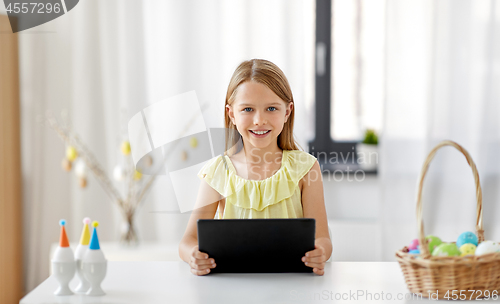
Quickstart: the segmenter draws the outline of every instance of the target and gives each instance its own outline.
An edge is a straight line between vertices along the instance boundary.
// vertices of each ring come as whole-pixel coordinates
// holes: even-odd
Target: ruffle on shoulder
[[[284,159],[282,163],[282,167],[272,176],[263,180],[247,180],[237,175],[234,167],[228,157],[224,156],[219,156],[212,159],[204,165],[198,174],[199,178],[203,179],[213,188],[219,193],[226,198],[226,203],[231,203],[242,208],[250,208],[261,211],[267,207],[278,203],[292,196],[298,187],[299,182],[312,167],[316,161],[315,157],[306,152],[295,150],[285,150],[283,154]]]
[[[228,161],[221,155],[218,156],[210,160],[202,167],[197,175],[201,179],[205,180],[208,184],[220,194],[226,198],[236,192],[235,190],[234,183],[231,183],[234,179],[232,170],[229,168],[230,164],[226,162]]]

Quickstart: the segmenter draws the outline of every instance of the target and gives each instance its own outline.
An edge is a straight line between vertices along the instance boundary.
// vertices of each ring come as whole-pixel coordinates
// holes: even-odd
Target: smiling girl
[[[179,245],[179,256],[190,265],[192,273],[198,275],[208,274],[211,268],[216,267],[216,261],[198,250],[197,219],[213,219],[216,213],[223,219],[235,218],[240,219],[265,218],[315,218],[316,224],[315,249],[306,253],[302,260],[306,266],[313,268],[313,272],[323,276],[325,263],[332,253],[332,245],[329,235],[323,191],[322,176],[319,164],[314,156],[299,150],[293,137],[294,103],[292,92],[284,73],[272,62],[260,59],[252,59],[241,63],[234,72],[228,87],[225,103],[225,128],[237,130],[238,137],[231,136],[234,132],[229,132],[226,141],[226,153],[210,160],[198,173],[201,183],[196,204],[201,207],[191,214],[185,233]]]

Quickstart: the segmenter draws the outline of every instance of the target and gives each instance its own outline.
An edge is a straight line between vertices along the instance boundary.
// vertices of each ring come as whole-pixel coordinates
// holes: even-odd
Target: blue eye
[[[272,110],[270,111],[276,111],[277,110],[276,107],[270,107],[267,109],[274,109]]]
[[[245,110],[247,110],[247,109],[251,110],[253,109],[246,107],[248,108],[244,108],[243,111],[246,112],[250,112]]]

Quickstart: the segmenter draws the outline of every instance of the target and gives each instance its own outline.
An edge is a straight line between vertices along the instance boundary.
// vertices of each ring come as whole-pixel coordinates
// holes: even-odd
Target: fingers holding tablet
[[[208,254],[201,252],[198,250],[198,246],[194,246],[192,251],[191,256],[189,263],[189,264],[191,268],[191,272],[196,275],[204,275],[209,273],[211,268],[217,267],[213,258],[209,258]]]
[[[323,275],[324,274],[324,270],[325,264],[327,259],[326,258],[325,251],[323,247],[317,244],[316,244],[314,250],[308,251],[302,259],[306,266],[313,268],[313,272],[319,275]]]

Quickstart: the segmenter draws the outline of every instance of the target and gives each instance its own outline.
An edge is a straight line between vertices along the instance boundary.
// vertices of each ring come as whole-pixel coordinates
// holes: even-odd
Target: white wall
[[[338,173],[335,177],[339,181],[335,181],[332,175],[323,175],[325,199],[329,224],[332,233],[333,255],[333,261],[379,261],[381,258],[381,227],[379,221],[380,198],[381,190],[378,176],[368,175],[361,181],[356,181],[351,175],[350,182],[346,176],[342,181]]]

